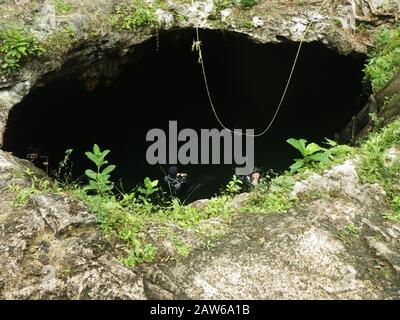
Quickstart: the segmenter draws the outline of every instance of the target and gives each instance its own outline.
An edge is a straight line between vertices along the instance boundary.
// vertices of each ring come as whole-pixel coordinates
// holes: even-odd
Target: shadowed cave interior
[[[190,29],[165,32],[160,34],[158,51],[154,37],[143,43],[129,64],[110,87],[100,86],[89,93],[78,80],[72,77],[55,80],[32,92],[10,112],[4,139],[4,149],[24,159],[30,147],[35,147],[50,153],[49,170],[55,170],[66,149],[73,148],[74,177],[83,176],[84,170],[93,167],[84,154],[96,143],[103,149],[110,149],[109,162],[118,166],[112,177],[113,182],[121,179],[126,192],[147,177],[161,181],[167,166],[149,165],[146,161],[146,151],[151,143],[146,141],[146,133],[153,128],[160,128],[168,132],[168,120],[177,120],[179,128],[205,129],[220,128],[209,105],[197,53],[190,51],[195,31]],[[269,132],[255,141],[255,165],[259,168],[280,171],[285,170],[299,154],[285,141],[289,138],[302,138],[319,143],[326,137],[333,138],[362,107],[366,100],[362,87],[362,71],[365,60],[363,55],[344,56],[320,43],[304,44],[294,76],[281,110]],[[285,86],[299,43],[261,44],[255,43],[245,36],[235,33],[201,30],[202,47],[211,93],[220,117],[230,128],[254,128],[257,133],[264,129],[272,118]],[[188,165],[178,166],[180,170],[189,174],[191,183],[199,186],[188,200],[194,200],[211,196],[224,187],[234,173],[234,165]]]

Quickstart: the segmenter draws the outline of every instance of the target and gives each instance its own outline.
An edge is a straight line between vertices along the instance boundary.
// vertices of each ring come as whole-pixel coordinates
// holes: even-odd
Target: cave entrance
[[[113,174],[113,181],[122,180],[127,191],[148,177],[162,180],[164,167],[147,165],[145,155],[150,142],[146,142],[146,133],[153,128],[161,128],[167,131],[169,120],[177,120],[180,128],[205,129],[220,128],[210,108],[204,85],[200,66],[197,62],[197,53],[190,51],[195,31],[190,29],[165,32],[159,35],[159,50],[154,38],[140,44],[140,58],[134,58],[110,87],[98,86],[93,92],[86,92],[78,80],[73,78],[58,79],[30,93],[10,114],[4,139],[4,149],[22,158],[26,157],[28,148],[33,146],[50,153],[50,169],[55,169],[66,149],[73,148],[74,175],[79,176],[91,165],[84,155],[96,142],[103,149],[110,149],[109,162],[117,165],[117,170]],[[255,167],[278,171],[286,169],[297,155],[295,150],[285,142],[288,138],[304,138],[310,141],[320,142],[326,137],[333,138],[361,108],[366,99],[362,95],[362,73],[365,57],[361,55],[341,55],[320,43],[310,43],[303,46],[293,79],[282,108],[271,129],[267,134],[255,140]],[[254,128],[256,133],[262,131],[271,119],[279,102],[299,43],[259,44],[241,34],[225,32],[201,30],[202,45],[211,93],[218,112],[224,123],[231,128]],[[192,200],[211,196],[227,183],[234,172],[234,165],[193,165],[179,169],[190,174],[192,183],[203,183],[192,196]]]

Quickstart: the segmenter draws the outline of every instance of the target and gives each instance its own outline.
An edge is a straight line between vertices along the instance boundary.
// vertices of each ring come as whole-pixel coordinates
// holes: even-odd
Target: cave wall
[[[108,83],[115,78],[126,63],[137,45],[150,38],[162,30],[169,30],[197,26],[208,29],[220,29],[222,22],[228,30],[248,35],[253,41],[261,43],[278,43],[282,41],[299,41],[310,21],[314,23],[304,38],[305,42],[318,41],[345,54],[357,52],[365,53],[370,42],[371,36],[376,27],[382,24],[392,24],[398,21],[396,1],[390,0],[390,6],[382,7],[379,1],[331,1],[325,2],[303,1],[296,3],[288,0],[282,1],[261,1],[253,8],[245,12],[251,22],[251,28],[243,27],[241,20],[242,12],[226,10],[217,22],[208,18],[215,10],[212,0],[188,2],[179,0],[166,0],[167,8],[157,8],[156,14],[161,27],[157,30],[153,28],[143,28],[127,32],[114,29],[108,23],[115,8],[121,1],[113,0],[71,1],[80,9],[69,14],[57,15],[53,0],[23,2],[16,4],[12,2],[0,3],[0,11],[3,17],[11,21],[13,19],[31,26],[31,30],[41,40],[56,34],[59,29],[68,25],[74,30],[75,38],[62,54],[50,51],[44,58],[31,60],[26,63],[18,70],[10,74],[0,74],[0,147],[3,143],[3,136],[9,111],[27,95],[33,88],[44,85],[52,79],[67,75],[78,75],[89,89],[102,82]],[[369,25],[365,31],[356,28],[359,22]]]

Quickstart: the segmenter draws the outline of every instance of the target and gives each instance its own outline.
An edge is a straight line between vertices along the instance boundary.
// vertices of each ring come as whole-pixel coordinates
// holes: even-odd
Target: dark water
[[[146,133],[153,128],[161,128],[167,131],[169,120],[177,120],[180,128],[203,129],[220,128],[210,108],[196,54],[191,51],[194,30],[184,30],[161,34],[159,52],[153,38],[142,45],[138,54],[111,87],[98,87],[94,92],[86,92],[76,79],[60,79],[34,91],[19,105],[15,107],[9,119],[4,148],[23,158],[29,145],[38,147],[52,154],[50,165],[54,168],[66,149],[73,148],[74,174],[79,177],[92,164],[82,155],[95,143],[112,151],[108,160],[118,166],[113,176],[114,181],[121,178],[127,191],[148,176],[154,179],[162,179],[164,167],[148,165],[145,158],[147,148],[150,144],[145,141]],[[360,97],[362,89],[361,82],[364,56],[342,56],[320,44],[304,44],[294,77],[279,115],[268,133],[255,141],[255,158],[257,167],[279,171],[287,168],[297,154],[285,141],[289,138],[303,138],[317,142],[338,132],[361,107],[365,99]],[[294,43],[263,45],[252,43],[246,37],[231,33],[201,31],[204,55],[211,93],[220,116],[230,128],[254,128],[256,132],[263,130],[273,116],[284,88],[298,45]],[[233,165],[197,165],[178,168],[190,175],[193,184],[202,184],[192,196],[192,200],[211,196],[227,183],[234,172]]]

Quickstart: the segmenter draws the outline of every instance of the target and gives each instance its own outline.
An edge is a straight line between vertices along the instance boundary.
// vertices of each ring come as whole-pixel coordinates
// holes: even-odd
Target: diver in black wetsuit
[[[164,182],[168,185],[171,195],[176,196],[182,195],[182,194],[188,190],[189,182],[187,174],[183,173],[178,173],[177,167],[176,166],[172,166],[168,168],[168,173],[169,174],[164,177]]]
[[[49,162],[50,155],[46,152],[45,152],[38,148],[34,147],[29,147],[28,149],[28,153],[26,154],[26,158],[32,163],[39,168],[48,170]]]
[[[261,177],[260,173],[259,173],[255,171],[251,174],[246,176],[239,176],[238,178],[243,182],[242,189],[243,192],[248,192],[250,191],[258,185]]]

